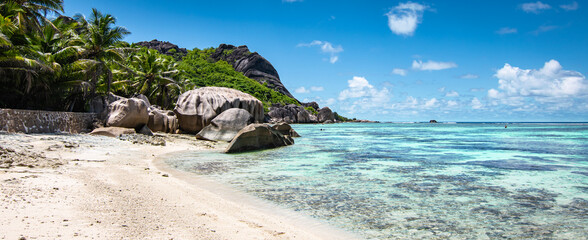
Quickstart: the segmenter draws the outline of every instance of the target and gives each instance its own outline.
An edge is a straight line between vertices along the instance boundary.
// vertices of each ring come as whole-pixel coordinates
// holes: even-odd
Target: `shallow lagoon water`
[[[503,238],[562,239],[582,239],[588,236],[588,124],[562,124],[514,123],[505,129],[503,124],[481,123],[434,124],[364,123],[347,123],[331,125],[292,125],[303,137],[295,139],[296,145],[277,149],[239,154],[205,153],[183,153],[172,156],[166,162],[179,169],[210,177],[261,198],[325,221],[370,239],[424,238],[485,239]]]

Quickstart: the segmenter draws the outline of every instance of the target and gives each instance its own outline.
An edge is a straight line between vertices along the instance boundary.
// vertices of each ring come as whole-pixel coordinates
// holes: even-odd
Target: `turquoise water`
[[[251,153],[229,155],[220,153],[184,153],[173,156],[167,162],[174,167],[210,177],[256,196],[325,221],[370,239],[436,239],[440,238],[469,239],[519,238],[530,239],[585,239],[588,234],[588,124],[534,124],[514,123],[505,129],[503,124],[462,123],[454,124],[386,124],[354,123],[329,125],[296,125],[292,126],[302,135],[293,146]]]

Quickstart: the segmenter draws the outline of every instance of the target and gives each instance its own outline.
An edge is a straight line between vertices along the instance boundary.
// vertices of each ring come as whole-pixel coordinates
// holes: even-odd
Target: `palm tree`
[[[101,75],[106,77],[107,87],[106,93],[110,92],[112,80],[112,72],[108,67],[106,63],[110,61],[114,61],[118,62],[123,60],[121,53],[124,50],[115,46],[127,35],[131,33],[123,27],[115,26],[116,20],[111,14],[103,14],[94,8],[92,10],[92,14],[88,22],[82,15],[76,15],[76,19],[85,27],[82,32],[84,44],[83,46],[85,50],[83,54],[86,58],[96,60],[99,64],[97,69],[99,73],[97,76]],[[98,79],[97,77],[93,79],[93,84],[96,85]]]
[[[59,15],[63,10],[63,0],[0,0],[0,13],[6,16],[10,16],[19,29],[24,32],[41,31],[41,26],[45,23],[50,23],[50,21],[46,18],[47,14],[54,14]]]
[[[117,74],[120,74],[122,78],[128,77],[131,78],[131,87],[137,90],[139,94],[145,95],[153,102],[164,108],[169,107],[169,102],[170,94],[179,94],[180,87],[174,78],[178,75],[177,66],[173,58],[161,54],[155,50],[151,49],[142,49],[136,54],[130,57],[130,61],[127,66],[120,64],[122,71],[117,71]]]

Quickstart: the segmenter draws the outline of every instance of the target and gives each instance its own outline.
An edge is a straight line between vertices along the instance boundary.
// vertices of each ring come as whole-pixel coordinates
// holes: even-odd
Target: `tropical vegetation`
[[[88,111],[90,101],[96,97],[111,93],[127,97],[139,94],[145,95],[152,103],[168,109],[173,108],[179,94],[185,91],[204,86],[216,86],[234,88],[250,94],[262,101],[266,110],[272,103],[299,104],[296,100],[279,93],[236,71],[225,61],[216,61],[210,58],[215,48],[190,50],[186,56],[175,55],[171,56],[122,41],[130,32],[123,27],[117,26],[115,17],[92,8],[92,14],[87,18],[79,14],[72,17],[63,16],[63,0],[0,0],[0,108],[11,108],[74,111]]]

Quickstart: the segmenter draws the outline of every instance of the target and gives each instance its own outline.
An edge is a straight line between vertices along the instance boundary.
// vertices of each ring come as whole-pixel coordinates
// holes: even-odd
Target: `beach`
[[[185,151],[218,151],[225,148],[227,144],[204,141],[198,141],[187,135],[160,135],[150,138],[131,136],[127,140],[82,134],[69,135],[51,134],[14,134],[0,133],[1,166],[0,171],[0,239],[190,239],[350,239],[355,237],[315,220],[255,199],[210,180],[168,168],[161,160],[166,154]]]

